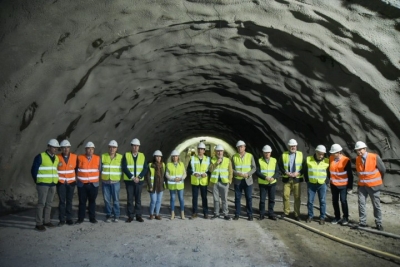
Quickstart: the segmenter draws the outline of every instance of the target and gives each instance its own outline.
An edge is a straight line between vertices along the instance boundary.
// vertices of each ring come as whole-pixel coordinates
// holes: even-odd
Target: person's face
[[[139,151],[139,146],[137,145],[132,145],[132,152],[133,154],[137,154]]]
[[[162,157],[160,156],[155,156],[155,161],[159,163],[161,162]]]
[[[263,152],[264,158],[269,159],[270,159],[271,155],[271,152]]]
[[[341,152],[335,152],[337,153],[332,153],[332,155],[333,155],[335,159],[339,159],[341,154],[339,153]]]
[[[199,148],[198,149],[198,154],[199,156],[203,156],[205,152],[205,149]]]
[[[295,145],[293,146],[289,146],[289,150],[292,154],[293,153],[297,151],[297,146]]]
[[[356,149],[356,154],[359,156],[361,156],[366,152],[366,148],[362,148],[357,150]]]
[[[172,161],[173,163],[177,163],[179,158],[178,156],[172,156]]]
[[[86,157],[87,156],[92,156],[94,153],[94,148],[92,147],[87,147],[89,148],[85,148]]]
[[[110,155],[115,155],[117,151],[118,148],[114,146],[109,146],[109,149],[108,150]]]
[[[222,158],[223,156],[224,151],[222,150],[217,150],[216,153],[217,158]]]
[[[245,146],[243,145],[239,146],[237,148],[238,153],[241,154],[245,152]]]
[[[52,146],[48,146],[48,152],[53,155],[56,153],[57,148]]]
[[[63,155],[69,155],[70,151],[70,147],[61,147],[61,151]]]
[[[318,151],[315,152],[316,156],[316,157],[318,160],[322,160],[324,157],[325,153]]]

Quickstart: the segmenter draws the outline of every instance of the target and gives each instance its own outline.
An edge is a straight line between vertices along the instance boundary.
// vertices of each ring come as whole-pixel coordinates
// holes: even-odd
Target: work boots
[[[172,221],[175,217],[175,214],[173,210],[171,213],[171,219]]]
[[[185,220],[185,218],[184,211],[181,211],[181,219],[184,220]]]

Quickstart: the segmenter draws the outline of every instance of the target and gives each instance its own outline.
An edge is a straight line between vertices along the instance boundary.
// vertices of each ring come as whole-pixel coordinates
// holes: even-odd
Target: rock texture
[[[299,149],[310,155],[318,144],[340,143],[350,156],[355,142],[360,139],[384,158],[399,158],[399,76],[400,10],[392,1],[288,0],[263,1],[225,0],[195,0],[181,1],[165,0],[109,1],[17,1],[5,0],[0,3],[0,67],[1,157],[0,198],[4,208],[33,201],[35,190],[29,171],[34,156],[45,149],[49,138],[70,139],[73,151],[81,153],[85,142],[94,141],[97,153],[104,152],[110,139],[119,141],[121,151],[129,150],[129,141],[136,136],[142,143],[142,151],[149,155],[157,149],[167,152],[189,138],[200,136],[213,136],[233,144],[240,139],[247,141],[249,151],[258,154],[263,145],[270,144],[278,155],[285,149],[288,138],[296,138],[299,142]],[[392,189],[400,184],[389,176],[385,183]],[[390,166],[394,169],[400,169],[394,160]]]

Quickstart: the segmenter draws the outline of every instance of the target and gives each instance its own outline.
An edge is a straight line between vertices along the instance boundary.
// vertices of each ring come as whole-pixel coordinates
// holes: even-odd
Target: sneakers
[[[342,225],[348,225],[349,222],[347,218],[343,218],[341,222]]]
[[[48,223],[42,224],[45,226],[49,228],[53,228],[56,226],[54,225],[50,222]]]
[[[211,221],[212,220],[219,218],[219,215],[215,214],[211,217]]]
[[[383,226],[381,224],[377,224],[376,227],[377,230],[382,231],[384,230]]]
[[[332,220],[331,223],[332,224],[336,225],[337,224],[341,222],[341,220],[340,219],[336,219],[336,218]]]
[[[105,223],[106,221],[106,223],[110,223],[111,221],[111,216],[110,215],[106,215]]]
[[[36,225],[35,230],[39,231],[40,232],[46,231],[46,227],[45,229],[44,225]]]
[[[312,218],[310,217],[308,217],[306,221],[306,223],[311,223],[312,222]]]
[[[324,225],[325,223],[325,219],[320,219],[319,223],[320,225]]]
[[[119,221],[119,219],[118,218],[114,218],[113,221],[114,223],[118,223]]]
[[[226,215],[224,216],[224,220],[231,221],[232,219],[230,216]]]

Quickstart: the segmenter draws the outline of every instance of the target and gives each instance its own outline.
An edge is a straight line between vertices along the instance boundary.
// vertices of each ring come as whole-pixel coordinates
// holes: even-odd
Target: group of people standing
[[[51,206],[56,190],[59,198],[59,226],[74,224],[72,218],[72,202],[76,185],[79,199],[78,218],[74,223],[79,224],[84,221],[88,201],[89,222],[96,223],[96,200],[101,179],[106,218],[105,222],[118,222],[120,218],[120,182],[122,177],[126,187],[127,199],[126,222],[138,221],[143,223],[141,199],[142,188],[145,182],[150,196],[149,219],[161,220],[160,211],[164,190],[168,188],[170,195],[171,220],[175,218],[175,199],[178,194],[181,219],[185,219],[184,204],[184,180],[189,175],[192,188],[192,219],[198,218],[198,196],[200,191],[202,203],[203,218],[209,219],[207,188],[211,186],[214,203],[214,212],[210,219],[222,218],[230,221],[227,199],[230,184],[234,183],[235,199],[235,211],[233,219],[238,220],[241,213],[241,198],[245,194],[247,219],[253,221],[252,195],[253,187],[253,174],[257,175],[260,193],[259,219],[278,220],[274,212],[276,184],[281,177],[283,184],[283,217],[290,215],[290,194],[294,195],[294,218],[300,222],[300,213],[301,183],[306,181],[308,196],[308,214],[306,222],[311,222],[314,216],[313,211],[314,198],[317,193],[320,204],[320,224],[324,224],[326,217],[326,197],[327,185],[330,184],[335,217],[332,223],[348,224],[349,214],[347,200],[347,191],[352,189],[353,179],[350,159],[342,154],[342,147],[337,144],[332,145],[329,158],[325,158],[326,148],[322,145],[317,146],[315,154],[304,158],[302,152],[297,151],[297,140],[291,139],[288,143],[288,149],[278,159],[271,157],[272,149],[268,144],[262,148],[263,156],[256,161],[251,153],[246,152],[246,145],[242,140],[236,143],[237,153],[230,158],[224,156],[224,149],[222,145],[216,145],[213,157],[205,156],[206,146],[201,141],[198,145],[197,153],[191,156],[188,166],[181,162],[177,150],[172,150],[170,163],[164,164],[161,150],[156,150],[151,161],[147,162],[144,154],[139,152],[140,142],[136,137],[131,142],[131,151],[121,154],[117,153],[118,144],[115,140],[109,141],[108,152],[99,156],[94,153],[95,145],[91,142],[86,143],[84,155],[77,155],[70,152],[71,143],[65,139],[59,144],[56,139],[50,139],[47,150],[35,157],[31,170],[38,194],[38,201],[36,215],[36,230],[45,231],[47,227],[54,227],[50,220]],[[377,154],[367,152],[365,143],[359,141],[354,148],[357,153],[356,168],[359,178],[358,182],[360,227],[366,227],[366,212],[365,205],[367,196],[371,196],[377,230],[383,230],[379,195],[385,169],[383,162]],[[343,218],[340,213],[339,199],[342,207]],[[56,154],[56,150],[61,147],[61,154]],[[265,205],[268,194],[267,212]]]

